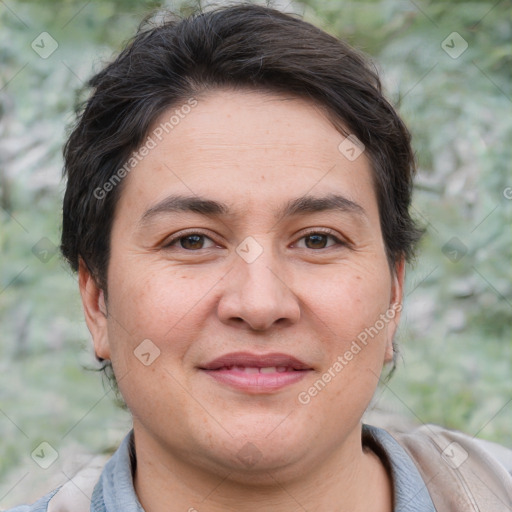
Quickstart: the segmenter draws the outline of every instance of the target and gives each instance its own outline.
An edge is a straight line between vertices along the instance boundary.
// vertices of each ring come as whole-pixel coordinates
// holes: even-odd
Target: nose
[[[298,299],[286,281],[282,268],[270,251],[265,251],[254,261],[249,263],[236,255],[233,270],[226,276],[225,286],[218,304],[218,316],[223,323],[242,327],[246,327],[256,331],[265,331],[277,325],[283,326],[295,324],[300,319],[300,305]]]

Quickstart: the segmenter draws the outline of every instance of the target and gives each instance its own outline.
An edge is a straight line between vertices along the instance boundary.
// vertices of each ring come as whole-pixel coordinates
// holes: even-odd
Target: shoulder
[[[23,505],[3,511],[6,512],[46,512],[48,509],[48,504],[52,498],[58,491],[60,489],[55,489],[36,502],[31,505]]]
[[[460,466],[471,457],[487,463],[492,467],[498,463],[512,476],[512,449],[503,446],[496,443],[475,438],[461,432],[447,429],[436,425],[427,424],[407,432],[389,432],[399,443],[409,450],[416,450],[423,446],[428,447],[441,456],[443,460],[452,466]],[[430,454],[434,453],[429,449]]]
[[[108,460],[103,456],[97,456],[85,467],[79,471],[66,483],[32,505],[26,505],[17,507],[4,512],[85,512],[111,510],[119,510],[115,507],[120,503],[138,503],[133,487],[132,472],[133,433],[131,430],[126,436],[114,454]],[[110,508],[106,507],[105,500],[110,504]]]
[[[78,472],[75,476],[62,486],[54,490],[33,504],[19,506],[4,512],[90,512],[91,497],[102,472],[102,466],[99,464],[92,464]]]
[[[388,431],[400,445],[404,448],[416,465],[428,487],[433,500],[439,510],[499,510],[505,504],[512,505],[512,450],[494,443],[478,440],[460,432],[450,430],[434,425],[424,425],[411,431],[405,432]],[[475,509],[475,505],[481,507]]]

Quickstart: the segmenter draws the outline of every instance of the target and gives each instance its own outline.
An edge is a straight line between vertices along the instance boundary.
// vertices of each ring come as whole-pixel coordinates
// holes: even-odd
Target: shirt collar
[[[367,446],[379,456],[391,473],[394,492],[394,512],[405,512],[413,509],[416,512],[436,512],[435,508],[425,483],[414,463],[410,457],[395,439],[385,430],[369,425],[363,425],[363,445]]]
[[[135,459],[133,429],[124,439],[118,449],[112,457],[107,463],[93,492],[91,500],[91,512],[114,512],[122,510],[124,512],[144,512],[144,511],[134,491],[132,469],[134,466]]]
[[[394,512],[404,512],[414,508],[415,512],[436,512],[425,484],[411,458],[391,435],[382,429],[368,425],[363,425],[363,444],[369,447],[380,457],[390,470],[393,482],[394,496]],[[133,482],[133,469],[135,465],[133,430],[124,439],[116,452],[106,465],[94,490],[91,501],[91,512],[114,512],[120,510],[124,512],[145,512],[135,493]]]

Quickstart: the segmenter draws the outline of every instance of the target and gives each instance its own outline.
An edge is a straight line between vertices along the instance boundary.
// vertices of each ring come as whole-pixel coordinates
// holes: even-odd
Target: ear
[[[96,356],[103,359],[110,359],[110,348],[108,340],[107,319],[108,314],[103,291],[97,284],[84,261],[81,258],[79,262],[78,279],[80,291],[85,318],[87,325],[92,337]]]
[[[393,349],[393,340],[398,327],[401,316],[403,296],[405,273],[405,260],[403,257],[395,263],[394,272],[392,275],[392,286],[389,306],[385,316],[389,321],[387,328],[387,334],[385,360],[386,363],[393,361],[394,354]]]

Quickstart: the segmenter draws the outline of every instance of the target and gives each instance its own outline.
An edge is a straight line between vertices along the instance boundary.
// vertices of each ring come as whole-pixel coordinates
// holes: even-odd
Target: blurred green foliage
[[[399,109],[412,131],[419,167],[414,209],[418,221],[428,228],[417,264],[408,269],[405,313],[398,338],[403,356],[394,378],[378,390],[375,405],[416,421],[435,422],[509,445],[512,420],[512,342],[510,334],[512,301],[511,257],[512,249],[512,200],[506,198],[512,180],[509,169],[512,159],[511,2],[424,2],[417,0],[347,2],[336,0],[306,0],[286,6],[373,56],[381,72],[387,95]],[[120,49],[149,10],[166,5],[187,13],[196,2],[123,1],[79,2],[73,0],[30,2],[12,0],[0,3],[0,254],[0,322],[2,335],[0,366],[0,505],[12,503],[17,492],[7,492],[31,465],[30,453],[43,439],[61,450],[71,439],[90,452],[107,451],[117,444],[129,425],[128,415],[113,405],[112,394],[96,373],[81,368],[95,366],[82,313],[75,279],[58,256],[61,197],[61,150],[78,92],[86,80]],[[40,58],[30,44],[46,31],[58,42],[58,49],[46,59]],[[454,31],[468,44],[468,49],[455,59],[444,50],[454,46]]]

